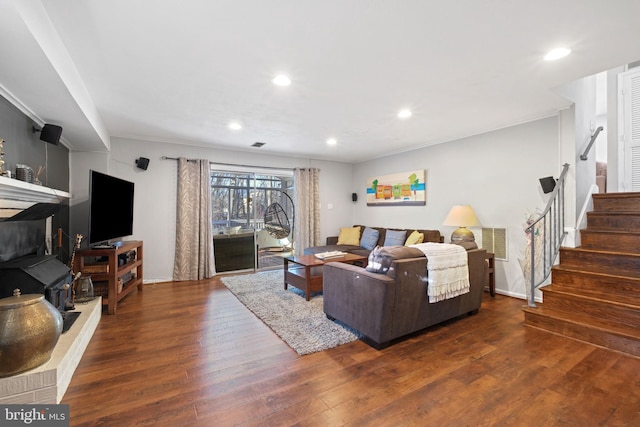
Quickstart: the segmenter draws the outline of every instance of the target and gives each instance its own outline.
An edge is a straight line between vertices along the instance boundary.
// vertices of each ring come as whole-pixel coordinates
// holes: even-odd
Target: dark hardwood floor
[[[71,425],[151,426],[307,426],[486,426],[501,425],[524,426],[640,426],[640,360],[524,326],[522,308],[524,301],[499,295],[493,298],[486,294],[479,314],[458,319],[378,351],[358,341],[315,354],[299,356],[235,298],[216,278],[208,281],[145,285],[143,292],[134,292],[120,303],[117,315],[104,315],[76,371],[62,402],[70,405]]]

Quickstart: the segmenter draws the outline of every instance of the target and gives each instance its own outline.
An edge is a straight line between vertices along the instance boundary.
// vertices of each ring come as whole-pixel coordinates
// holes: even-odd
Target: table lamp
[[[477,249],[474,233],[465,227],[477,226],[481,225],[476,216],[474,211],[470,205],[456,205],[451,208],[443,224],[447,226],[455,226],[460,227],[454,231],[451,236],[451,243],[461,245],[468,249]]]

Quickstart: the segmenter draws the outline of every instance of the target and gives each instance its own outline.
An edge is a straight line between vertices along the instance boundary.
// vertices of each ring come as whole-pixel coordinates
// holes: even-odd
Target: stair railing
[[[562,243],[566,235],[564,224],[564,193],[565,179],[569,168],[569,164],[564,164],[563,169],[546,206],[540,217],[531,223],[525,230],[530,235],[530,294],[528,300],[529,307],[535,307],[535,290],[542,285],[549,276],[554,262],[557,257]],[[538,268],[542,271],[537,272]]]
[[[603,130],[603,126],[601,126],[596,129],[589,142],[583,154],[580,155],[580,159],[584,161],[588,160],[588,154],[600,132]]]

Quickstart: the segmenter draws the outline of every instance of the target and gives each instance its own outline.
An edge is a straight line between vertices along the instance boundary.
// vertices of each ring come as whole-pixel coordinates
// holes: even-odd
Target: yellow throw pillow
[[[408,237],[405,243],[405,247],[406,246],[422,243],[424,239],[424,234],[419,232],[416,230],[411,233]]]
[[[360,227],[354,227],[350,228],[340,228],[337,245],[346,245],[359,246],[360,242]]]

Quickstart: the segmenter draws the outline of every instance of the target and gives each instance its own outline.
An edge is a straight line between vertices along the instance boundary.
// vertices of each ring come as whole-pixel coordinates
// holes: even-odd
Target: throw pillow
[[[365,227],[360,240],[360,246],[368,250],[372,250],[376,247],[379,236],[379,231],[369,227]]]
[[[343,245],[360,246],[360,227],[353,227],[349,228],[340,228],[337,245]]]
[[[406,246],[422,243],[424,240],[424,234],[419,232],[416,230],[410,234],[405,243],[405,247]]]
[[[399,231],[393,230],[387,230],[386,233],[385,240],[383,246],[400,246],[404,245],[405,240],[406,236],[406,230]]]
[[[379,255],[387,256],[394,260],[413,258],[426,257],[423,251],[417,248],[404,246],[392,246],[380,248]]]
[[[368,259],[368,263],[365,269],[368,271],[373,273],[386,274],[390,267],[393,261],[392,257],[383,254],[380,247],[376,246],[369,255]]]

